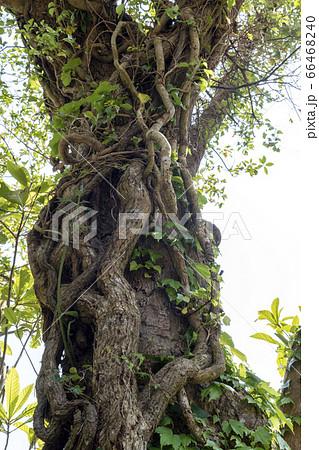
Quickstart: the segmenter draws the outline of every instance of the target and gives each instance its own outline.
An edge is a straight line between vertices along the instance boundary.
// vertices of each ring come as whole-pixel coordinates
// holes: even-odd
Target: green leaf
[[[222,395],[222,391],[220,385],[216,383],[213,383],[212,385],[206,388],[201,391],[201,396],[203,400],[207,395],[209,396],[209,400],[212,401],[217,399]]]
[[[137,269],[141,268],[145,266],[143,264],[139,264],[135,261],[130,261],[130,269],[128,270],[132,271],[139,270]]]
[[[21,206],[25,206],[26,203],[28,199],[29,194],[28,187],[23,190],[19,189],[14,191],[12,191],[5,193],[3,189],[0,189],[0,196],[13,203],[19,204]],[[5,184],[3,183],[2,183],[1,188]]]
[[[228,436],[229,435],[231,431],[231,427],[228,421],[224,421],[222,424],[222,429],[224,433]]]
[[[19,420],[26,417],[31,417],[34,415],[34,411],[37,405],[37,402],[30,404],[15,418],[15,421]]]
[[[78,319],[78,311],[68,311],[64,312],[64,315],[66,315],[76,318],[74,319]]]
[[[118,17],[121,15],[125,7],[125,4],[121,4],[117,6],[116,9],[116,13]]]
[[[20,409],[25,403],[29,397],[32,391],[34,385],[32,384],[22,389],[22,390],[19,395],[17,403],[14,409],[13,414],[20,410]]]
[[[5,244],[8,240],[8,239],[7,235],[1,232],[0,233],[0,244]]]
[[[268,450],[272,439],[272,436],[270,432],[267,428],[260,426],[253,432],[254,443],[256,444],[258,442],[262,443],[264,446],[266,450]]]
[[[121,103],[121,108],[126,109],[124,110],[130,111],[132,109],[132,105],[127,103],[123,103],[122,105]]]
[[[256,339],[258,339],[263,340],[272,344],[280,345],[280,343],[276,340],[272,338],[272,337],[265,333],[256,333],[256,334],[249,336]]]
[[[227,4],[229,10],[230,9],[235,5],[235,0],[227,0]]]
[[[155,251],[149,250],[148,249],[148,253],[153,263],[155,264],[158,258],[159,259],[163,257],[163,255],[161,254],[153,252]]]
[[[280,421],[278,417],[276,416],[271,416],[269,419],[272,425],[275,429],[275,430],[279,431],[280,429]]]
[[[205,447],[210,448],[212,448],[214,450],[222,450],[215,442],[211,440],[207,440],[205,446]]]
[[[234,348],[234,344],[232,339],[230,335],[227,333],[223,331],[220,335],[220,342],[222,345],[226,345],[231,347]]]
[[[293,433],[293,425],[291,420],[287,417],[285,415],[280,409],[275,406],[274,407],[274,408],[277,414],[281,420],[283,424],[287,425]]]
[[[69,84],[70,84],[72,80],[71,76],[71,72],[62,72],[61,76],[61,80],[62,82],[65,87],[69,86]]]
[[[83,114],[84,116],[89,118],[89,119],[93,120],[96,118],[93,114],[92,111],[85,111]]]
[[[276,435],[276,439],[279,445],[280,450],[291,450],[290,447],[287,443],[278,432]]]
[[[227,326],[229,326],[231,322],[231,320],[228,316],[224,316],[223,319],[223,323]]]
[[[13,367],[12,367],[7,374],[5,382],[5,391],[8,416],[9,420],[11,418],[16,404],[18,400],[20,388],[19,377],[17,370]]]
[[[243,437],[244,433],[244,431],[246,428],[242,423],[236,420],[230,419],[229,418],[229,423],[232,429],[235,433],[241,437]]]
[[[196,442],[191,436],[181,433],[183,434],[179,434],[180,439],[183,449],[187,449],[191,443],[196,443]]]
[[[277,299],[274,299],[271,306],[271,310],[277,322],[278,322],[279,316],[278,308],[279,304],[279,298],[275,298]]]
[[[169,445],[172,443],[173,431],[169,428],[161,426],[155,429],[155,432],[159,434],[160,436],[160,441],[161,447],[162,449],[164,445]]]
[[[6,354],[11,355],[12,355],[12,351],[10,347],[7,344],[6,349]],[[4,348],[4,342],[0,341],[0,349],[3,354]]]
[[[6,422],[8,421],[8,418],[6,412],[3,407],[0,401],[0,423],[2,420]]]
[[[202,409],[196,406],[197,405],[192,405],[191,409],[192,409],[193,414],[197,417],[201,419],[205,419],[211,417],[211,415]]]
[[[174,426],[174,424],[172,418],[165,414],[161,420],[161,426],[165,427],[166,425],[170,425]]]
[[[262,383],[262,379],[257,376],[257,375],[250,371],[246,368],[246,383],[251,386],[255,386],[254,387],[258,386],[261,381]]]
[[[163,279],[162,281],[162,285],[168,285],[172,287],[176,292],[178,289],[183,287],[181,283],[179,281],[172,279]]]
[[[267,320],[271,323],[276,324],[275,318],[271,312],[267,310],[260,310],[262,311],[258,311],[258,315],[259,315],[258,319],[255,320]]]
[[[150,97],[149,95],[140,93],[138,95],[139,99],[142,104],[146,104],[149,101]]]
[[[230,347],[231,352],[241,360],[245,362],[247,362],[247,358],[245,354],[244,354],[240,351],[237,349],[233,347]]]
[[[63,72],[68,72],[76,67],[80,66],[82,63],[82,62],[81,58],[75,58],[70,60],[63,66],[62,71]]]
[[[7,169],[13,178],[15,178],[22,186],[27,187],[28,185],[28,180],[30,177],[28,172],[26,168],[19,166],[11,161],[7,161]]]
[[[15,324],[17,320],[17,317],[15,311],[10,307],[5,307],[3,311],[5,316],[10,324]]]
[[[179,176],[172,176],[171,179],[172,181],[177,183],[183,185],[183,179]]]
[[[16,428],[17,429],[21,430],[27,433],[28,435],[30,432],[30,427],[27,426],[26,423],[20,422],[15,422],[14,424]]]
[[[195,263],[195,268],[198,273],[205,279],[210,283],[211,281],[211,275],[210,268],[206,265],[199,263]]]
[[[204,205],[208,203],[207,199],[201,192],[197,191],[198,199],[200,208],[202,209]]]

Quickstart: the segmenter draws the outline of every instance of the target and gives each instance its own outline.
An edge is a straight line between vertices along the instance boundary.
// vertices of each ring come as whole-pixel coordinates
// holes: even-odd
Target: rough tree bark
[[[206,61],[206,69],[215,70],[225,52],[243,0],[237,0],[229,11],[226,1],[180,0],[178,20],[172,20],[165,12],[170,2],[156,3],[157,24],[145,35],[125,11],[118,19],[113,1],[76,1],[54,2],[55,14],[48,14],[49,0],[9,1],[0,2],[14,13],[21,29],[32,18],[38,25],[43,21],[55,30],[62,24],[55,21],[62,10],[70,10],[77,27],[72,45],[61,40],[61,52],[50,51],[33,57],[43,88],[48,111],[53,116],[61,106],[89,95],[101,81],[117,87],[112,93],[114,100],[124,96],[133,109],[122,110],[108,122],[101,114],[95,127],[89,114],[90,105],[83,103],[78,116],[64,122],[63,137],[59,145],[59,158],[53,159],[55,170],[67,167],[71,170],[61,178],[48,204],[42,211],[28,238],[29,258],[35,282],[35,290],[43,311],[45,349],[36,388],[38,400],[34,421],[35,434],[45,441],[45,449],[145,449],[169,402],[173,399],[179,402],[184,418],[181,429],[188,429],[202,446],[204,441],[198,424],[192,418],[190,402],[212,412],[218,408],[223,419],[240,419],[251,429],[265,423],[262,414],[246,402],[241,393],[224,392],[214,405],[200,400],[200,387],[217,378],[225,371],[224,353],[219,342],[220,334],[217,275],[212,272],[212,302],[208,305],[199,304],[185,314],[170,302],[164,289],[158,285],[158,272],[151,268],[145,278],[145,270],[129,271],[128,266],[134,247],[139,246],[163,255],[156,263],[161,266],[162,277],[181,281],[185,295],[191,289],[185,254],[178,247],[133,232],[148,223],[154,228],[154,218],[160,213],[165,224],[170,213],[182,218],[188,211],[192,216],[185,225],[202,249],[186,242],[187,253],[194,261],[209,264],[214,260],[214,246],[219,244],[219,232],[210,233],[200,215],[199,201],[191,179],[198,169],[211,130],[219,126],[225,114],[220,105],[232,92],[219,90],[196,123],[192,115],[200,93],[196,83]],[[96,235],[85,243],[85,231],[81,228],[79,249],[72,245],[75,236],[70,235],[70,246],[53,238],[53,217],[67,206],[66,200],[98,212]],[[72,392],[61,381],[61,374],[68,374],[71,366],[76,366],[81,379],[78,383],[86,388],[83,395]],[[81,58],[81,64],[74,68],[71,84],[65,86],[61,81],[62,67],[73,58]],[[148,378],[136,375],[137,353],[174,359],[155,362],[145,360],[139,370],[150,373]],[[189,326],[199,334],[191,349],[193,357],[183,356],[188,345],[183,337]],[[184,195],[177,199],[171,177],[173,170],[183,178]],[[41,50],[41,40],[32,29],[25,41],[25,46]],[[126,239],[120,239],[121,227],[120,218],[123,213],[135,215],[126,228]],[[169,89],[169,84],[177,91],[183,107],[174,104]],[[217,426],[210,422],[212,437],[218,445]],[[246,53],[252,50],[244,39],[240,44]],[[103,145],[108,134],[118,137]],[[77,319],[64,313],[71,310],[78,314]],[[177,153],[177,162],[172,163],[172,152]],[[199,284],[207,285],[196,273]],[[199,126],[205,124],[206,132]]]

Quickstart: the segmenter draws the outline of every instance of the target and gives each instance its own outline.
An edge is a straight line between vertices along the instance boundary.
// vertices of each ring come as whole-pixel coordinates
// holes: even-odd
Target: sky
[[[303,449],[313,448],[312,435],[314,420],[311,409],[307,407],[313,395],[318,399],[317,389],[312,388],[318,383],[313,373],[317,364],[311,352],[317,348],[317,336],[319,312],[317,288],[310,282],[318,279],[315,257],[318,253],[318,223],[316,211],[318,202],[315,197],[318,187],[317,183],[319,162],[318,152],[319,148],[318,139],[308,139],[306,129],[307,124],[305,103],[309,94],[309,80],[303,76],[301,98],[302,114],[301,122],[287,104],[273,105],[267,113],[272,120],[275,127],[283,131],[280,154],[267,152],[266,157],[274,163],[267,175],[263,173],[253,178],[247,175],[229,179],[226,186],[228,197],[222,210],[210,205],[205,206],[205,218],[211,221],[216,212],[223,212],[223,219],[214,221],[223,234],[218,261],[224,271],[221,295],[225,312],[231,319],[231,325],[224,328],[233,338],[236,348],[245,353],[252,370],[276,388],[280,387],[280,377],[277,371],[275,348],[270,344],[249,337],[254,333],[271,331],[261,322],[255,322],[260,309],[270,309],[271,302],[278,297],[286,315],[299,314],[298,305],[304,304],[303,322],[304,326],[303,351],[303,376],[305,407],[303,411],[305,426],[303,434]],[[21,388],[35,381],[34,373],[25,354],[17,367],[22,375]],[[316,15],[318,38],[319,34],[319,7],[309,0],[303,0],[303,24],[307,15]],[[10,439],[9,449],[27,448],[23,432],[15,432]],[[30,351],[36,370],[40,368],[41,351]],[[319,69],[313,87],[319,98]],[[4,435],[0,435],[0,449],[4,444]],[[256,147],[262,157],[266,150]],[[8,358],[8,364],[14,363],[13,359]],[[234,217],[239,225],[235,226]],[[15,353],[20,350],[17,345]]]

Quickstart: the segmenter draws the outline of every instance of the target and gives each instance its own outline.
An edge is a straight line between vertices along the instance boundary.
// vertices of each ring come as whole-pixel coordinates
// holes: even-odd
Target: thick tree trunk
[[[204,57],[209,70],[214,70],[221,60],[242,1],[238,0],[230,11],[223,0],[212,2],[180,1],[178,21],[172,21],[165,11],[157,11],[158,23],[148,34],[143,34],[125,12],[118,22],[113,2],[67,1],[75,25],[73,47],[60,40],[58,49],[34,57],[51,115],[58,114],[64,136],[59,143],[59,157],[52,160],[56,170],[70,165],[71,173],[64,175],[28,237],[29,258],[34,279],[36,294],[43,309],[45,350],[37,385],[38,404],[34,418],[34,430],[47,449],[145,449],[169,402],[178,396],[185,425],[200,443],[204,442],[199,426],[192,417],[189,403],[210,409],[231,404],[220,413],[222,419],[245,417],[247,426],[255,427],[265,422],[261,412],[250,406],[240,393],[224,392],[223,396],[214,406],[202,403],[199,393],[201,384],[217,379],[225,370],[224,352],[219,342],[220,330],[217,274],[212,271],[210,298],[197,299],[188,294],[195,285],[210,286],[194,269],[193,263],[212,265],[215,245],[219,239],[217,228],[211,236],[201,218],[198,199],[192,181],[205,147],[201,130],[196,129],[189,139],[189,128],[194,125],[192,113],[200,91],[195,83]],[[56,18],[61,11],[56,4],[54,16],[48,14],[49,1],[33,0],[22,7],[22,2],[2,2],[16,12],[20,28],[32,17],[39,25],[42,20],[57,30]],[[192,216],[185,225],[192,237],[188,240],[163,238],[160,242],[150,236],[139,236],[136,231],[149,223],[153,232],[156,220],[161,215],[163,223],[181,220],[186,212]],[[57,230],[56,225],[68,215],[77,221],[82,211],[98,211],[87,223],[93,231],[95,216],[98,228],[90,240],[86,240],[87,230],[81,228],[76,231],[70,218]],[[179,295],[190,296],[190,304],[183,302],[178,306],[169,300],[165,287],[159,284],[160,278],[180,281]],[[89,96],[101,82],[108,82],[99,94],[104,100],[104,112],[90,101],[79,104],[81,99]],[[24,37],[26,46],[41,50],[44,46],[35,28]],[[82,62],[69,73],[70,84],[60,82],[66,63],[80,57]],[[129,271],[133,249],[140,246],[141,269]],[[182,191],[177,198],[171,176],[173,171],[182,181]],[[184,336],[188,328],[197,334],[197,339],[189,348]],[[174,104],[170,92],[175,89],[179,94],[180,104]],[[211,421],[211,430],[218,444],[217,427]],[[150,251],[161,255],[157,262],[148,256]],[[59,115],[58,108],[68,104],[70,109]],[[130,219],[124,228],[121,219],[126,214]],[[175,166],[172,161],[173,151],[179,156]],[[169,236],[173,230],[167,227],[163,229]],[[56,239],[62,231],[64,240]],[[178,235],[180,228],[175,227],[174,234]],[[141,354],[145,359],[140,367]]]

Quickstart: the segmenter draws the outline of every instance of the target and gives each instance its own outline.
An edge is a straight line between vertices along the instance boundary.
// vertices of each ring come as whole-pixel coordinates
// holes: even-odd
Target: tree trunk
[[[226,392],[213,406],[201,401],[200,389],[225,372],[224,352],[219,342],[220,330],[219,281],[214,266],[214,255],[220,236],[216,228],[210,233],[201,217],[198,199],[192,180],[202,158],[209,132],[204,140],[199,124],[194,122],[193,111],[200,93],[197,83],[205,68],[215,70],[222,58],[242,1],[238,0],[229,11],[226,2],[182,1],[175,21],[158,5],[156,25],[145,35],[125,11],[118,20],[114,2],[68,0],[64,8],[69,12],[66,19],[57,19],[62,10],[55,1],[53,14],[48,13],[48,1],[34,0],[27,2],[1,2],[16,13],[20,29],[32,18],[36,24],[24,37],[26,47],[37,50],[33,58],[43,86],[47,107],[61,136],[58,155],[53,154],[52,161],[57,171],[68,167],[28,236],[29,257],[37,296],[42,307],[44,320],[43,333],[45,349],[36,388],[38,400],[34,421],[35,434],[45,442],[45,449],[145,449],[170,402],[177,401],[182,411],[180,429],[187,429],[202,446],[205,441],[199,425],[192,417],[190,403],[214,412],[221,404],[221,420],[244,418],[246,426],[256,427],[265,423],[262,413],[248,403],[239,392]],[[41,38],[41,20],[58,32],[56,48],[48,50]],[[59,28],[67,25],[69,20],[75,26],[71,45]],[[193,269],[198,262],[209,268],[211,279],[205,279]],[[211,111],[219,111],[212,129],[221,123],[222,116],[216,99],[210,105]],[[163,279],[179,282],[175,293],[162,283]],[[219,442],[217,425],[209,421],[214,442]],[[190,344],[183,338],[188,329],[198,337]],[[202,286],[207,293],[200,298],[188,294]],[[164,236],[158,240],[156,223],[161,218]],[[217,90],[216,97],[221,101],[230,94]],[[132,271],[131,260],[141,267]],[[186,213],[190,214],[188,222],[181,222]],[[148,233],[138,234],[144,227]]]
[[[295,354],[288,359],[288,365],[284,379],[284,385],[288,386],[282,391],[282,397],[290,399],[289,403],[283,405],[281,408],[283,412],[291,417],[293,424],[293,432],[286,426],[284,437],[291,449],[296,450],[301,450],[301,426],[300,422],[301,416],[301,335],[300,331],[297,335],[292,348]]]

